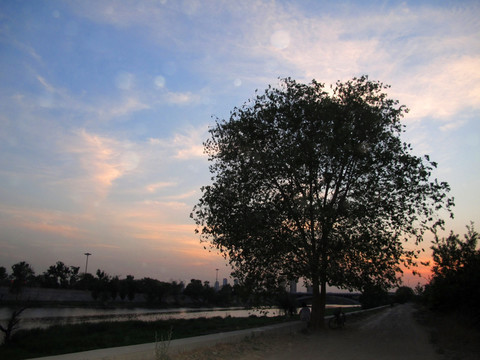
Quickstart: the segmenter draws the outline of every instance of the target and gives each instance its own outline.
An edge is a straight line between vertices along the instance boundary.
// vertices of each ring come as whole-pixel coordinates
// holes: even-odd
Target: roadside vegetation
[[[459,235],[452,232],[446,237],[441,238],[436,235],[433,247],[433,275],[429,283],[423,288],[417,288],[417,298],[422,305],[416,315],[418,321],[427,327],[430,334],[430,341],[435,347],[438,353],[443,355],[447,359],[459,359],[470,360],[477,359],[480,352],[480,313],[478,305],[480,301],[480,252],[477,248],[477,244],[479,235],[471,223],[462,239]]]
[[[480,329],[480,310],[478,306],[480,302],[480,250],[476,249],[479,235],[475,230],[473,224],[467,227],[467,231],[463,239],[457,234],[452,233],[447,237],[441,238],[436,236],[434,244],[432,247],[433,253],[433,276],[430,282],[425,288],[423,296],[426,304],[433,310],[444,313],[456,313],[463,317],[473,325]]]

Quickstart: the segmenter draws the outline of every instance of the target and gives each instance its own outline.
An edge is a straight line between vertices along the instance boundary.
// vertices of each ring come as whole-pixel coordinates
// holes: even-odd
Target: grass
[[[165,320],[150,322],[135,321],[113,322],[90,323],[55,326],[45,329],[18,330],[14,335],[11,343],[0,347],[0,359],[9,359],[13,360],[54,355],[84,351],[102,348],[132,345],[144,343],[155,342],[155,334],[168,334],[171,328],[171,340],[182,338],[204,335],[218,332],[231,331],[273,324],[286,321],[284,317],[270,317],[226,318],[211,318]]]

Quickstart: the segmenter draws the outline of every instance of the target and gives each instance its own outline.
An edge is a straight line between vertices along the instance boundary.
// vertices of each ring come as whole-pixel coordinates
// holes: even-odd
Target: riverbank
[[[0,347],[0,358],[13,360],[40,357],[98,349],[132,345],[155,342],[156,337],[161,340],[174,340],[221,332],[226,332],[288,322],[297,319],[280,316],[274,317],[262,317],[252,316],[244,318],[234,318],[228,317],[224,318],[174,319],[148,322],[140,321],[109,322],[91,323],[56,326],[45,329],[20,330],[15,333],[10,344]]]
[[[171,339],[178,339],[190,337],[257,327],[268,325],[284,323],[298,320],[298,315],[287,318],[280,316],[271,317],[263,316],[253,316],[241,318],[226,317],[187,319],[174,319],[158,321],[133,321],[88,323],[82,324],[55,326],[45,329],[20,330],[14,335],[12,344],[7,347],[0,347],[0,358],[11,359],[22,359],[106,348],[146,343],[152,343],[155,339],[155,333],[160,338],[165,339],[171,331]],[[357,307],[349,311],[359,310]],[[48,342],[48,348],[44,347]],[[327,311],[332,312],[333,308]]]

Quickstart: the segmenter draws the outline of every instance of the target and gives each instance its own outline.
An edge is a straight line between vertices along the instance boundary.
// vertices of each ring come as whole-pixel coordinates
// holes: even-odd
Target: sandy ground
[[[271,336],[266,336],[254,339],[249,339],[237,344],[221,345],[208,349],[172,356],[173,360],[220,360],[224,359],[233,360],[250,360],[254,359],[277,360],[299,360],[316,359],[340,360],[351,359],[359,360],[368,359],[420,359],[424,360],[441,359],[429,341],[427,331],[414,320],[413,315],[414,309],[412,305],[407,304],[393,307],[371,316],[347,322],[346,328],[339,330],[324,330],[317,333]]]

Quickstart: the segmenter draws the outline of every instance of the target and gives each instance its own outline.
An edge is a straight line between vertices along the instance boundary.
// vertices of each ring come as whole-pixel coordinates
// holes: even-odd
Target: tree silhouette
[[[400,140],[403,128],[399,120],[407,110],[383,93],[387,86],[361,77],[344,83],[339,82],[329,91],[320,83],[301,84],[289,78],[281,80],[281,88],[270,88],[242,106],[233,110],[228,121],[220,120],[210,130],[211,137],[203,144],[211,162],[212,184],[202,187],[203,196],[191,212],[202,240],[224,253],[234,268],[234,276],[255,290],[274,289],[283,282],[303,278],[313,287],[312,323],[314,327],[323,325],[327,284],[348,289],[362,289],[366,286],[386,286],[396,284],[400,263],[413,264],[417,254],[404,248],[405,239],[420,242],[425,231],[442,223],[436,211],[443,208],[449,209],[454,203],[447,196],[449,187],[447,183],[429,179],[436,162],[412,155],[410,146]]]
[[[4,337],[3,342],[5,344],[9,344],[11,340],[11,337],[13,333],[13,331],[17,329],[21,319],[20,318],[21,313],[26,309],[26,307],[22,307],[13,310],[6,326],[6,327],[0,325],[0,331],[4,333]]]
[[[59,287],[63,288],[67,288],[71,286],[74,286],[79,279],[79,267],[70,266],[66,266],[62,261],[58,261],[55,265],[50,266],[47,270],[43,275],[44,281],[46,286],[55,288]]]
[[[459,235],[452,232],[446,237],[441,238],[436,236],[432,247],[433,253],[433,277],[425,289],[424,296],[431,307],[435,309],[447,311],[455,310],[467,315],[469,321],[480,323],[480,311],[477,306],[480,301],[480,250],[476,249],[479,235],[475,230],[473,224],[467,227],[467,232],[462,240]]]
[[[11,282],[10,291],[18,296],[22,291],[24,286],[26,286],[28,282],[34,277],[35,273],[30,265],[24,261],[12,265],[12,274],[10,275],[12,280]]]

